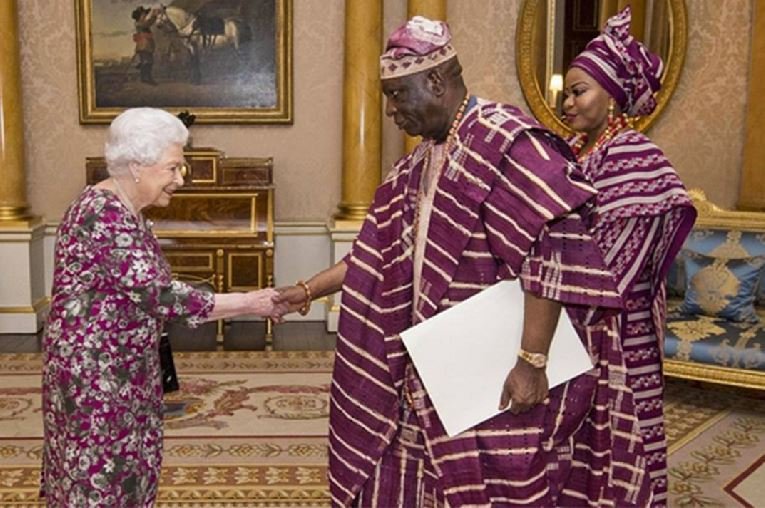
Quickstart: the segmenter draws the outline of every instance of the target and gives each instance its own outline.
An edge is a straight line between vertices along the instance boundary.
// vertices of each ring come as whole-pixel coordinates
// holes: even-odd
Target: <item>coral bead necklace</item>
[[[452,122],[445,142],[440,152],[442,156],[437,159],[433,165],[436,171],[441,171],[446,158],[448,158],[451,147],[469,102],[470,95],[467,93],[456,112]],[[419,219],[421,204],[425,197],[426,174],[431,167],[431,155],[435,145],[431,145],[426,153],[420,178],[420,184],[418,188],[413,224],[413,245],[416,245],[418,229],[419,229]]]
[[[581,134],[571,147],[573,152],[577,159],[581,161],[589,156],[590,154],[595,153],[605,144],[615,137],[619,133],[630,126],[629,118],[625,115],[609,115],[607,126],[590,148],[584,151],[588,138],[587,134]]]

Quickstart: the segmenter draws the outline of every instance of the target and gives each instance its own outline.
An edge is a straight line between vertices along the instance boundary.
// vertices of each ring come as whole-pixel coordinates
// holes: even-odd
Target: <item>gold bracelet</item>
[[[305,281],[300,280],[295,283],[299,286],[302,287],[306,295],[306,299],[304,303],[298,310],[299,314],[303,315],[303,316],[307,315],[310,310],[311,306],[312,296],[310,288]]]

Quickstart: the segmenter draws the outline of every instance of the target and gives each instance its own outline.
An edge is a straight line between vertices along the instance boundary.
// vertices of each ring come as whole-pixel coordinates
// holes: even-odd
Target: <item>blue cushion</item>
[[[754,308],[755,297],[765,264],[765,256],[760,256],[737,259],[731,259],[709,256],[684,249],[683,254],[687,284],[683,303],[680,307],[680,311],[685,314],[701,314],[741,322],[758,322],[759,320]]]
[[[736,322],[704,316],[685,316],[669,309],[664,347],[666,358],[680,361],[759,371],[765,371],[765,325],[761,323],[757,324]]]
[[[765,255],[765,233],[761,232],[699,227],[694,229],[686,240],[684,248],[688,250],[712,256],[733,259],[761,256]],[[760,282],[756,297],[757,304],[765,306],[765,271],[763,271],[763,277]],[[685,281],[677,280],[670,280],[670,294],[683,290]],[[685,260],[679,258],[674,262],[682,268]]]

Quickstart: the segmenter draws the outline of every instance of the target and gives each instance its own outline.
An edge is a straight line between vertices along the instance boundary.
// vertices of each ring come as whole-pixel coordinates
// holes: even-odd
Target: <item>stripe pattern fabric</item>
[[[691,201],[675,170],[660,149],[643,134],[633,130],[625,130],[582,160],[582,169],[598,191],[596,202],[597,217],[593,231],[609,269],[615,276],[619,292],[624,302],[619,331],[627,386],[635,399],[635,413],[643,442],[645,458],[652,485],[652,505],[657,506],[667,505],[667,448],[663,420],[663,396],[664,382],[662,372],[663,334],[666,312],[665,279],[670,266],[691,230],[696,214]]]

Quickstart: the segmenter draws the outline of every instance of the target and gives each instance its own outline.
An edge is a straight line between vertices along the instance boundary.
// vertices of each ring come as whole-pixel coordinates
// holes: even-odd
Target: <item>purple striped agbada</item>
[[[616,278],[618,290],[624,302],[624,309],[619,317],[619,330],[627,387],[636,400],[636,412],[652,487],[652,506],[663,506],[667,500],[667,448],[664,428],[662,360],[666,305],[665,292],[667,271],[691,230],[696,214],[691,201],[675,170],[660,149],[643,134],[633,130],[625,130],[592,152],[581,161],[582,169],[598,191],[593,232],[609,269]]]
[[[587,227],[588,205],[595,193],[573,162],[565,144],[513,107],[481,101],[465,115],[438,181],[427,236],[417,310],[413,308],[413,225],[419,183],[430,140],[399,161],[380,187],[347,261],[331,395],[329,478],[333,505],[392,506],[482,506],[600,504],[643,505],[650,501],[650,486],[632,393],[627,389],[617,314],[625,303]],[[533,294],[563,302],[594,362],[595,369],[550,391],[549,400],[518,416],[506,412],[449,439],[410,362],[398,334],[418,321],[427,319],[500,280],[518,277]]]

